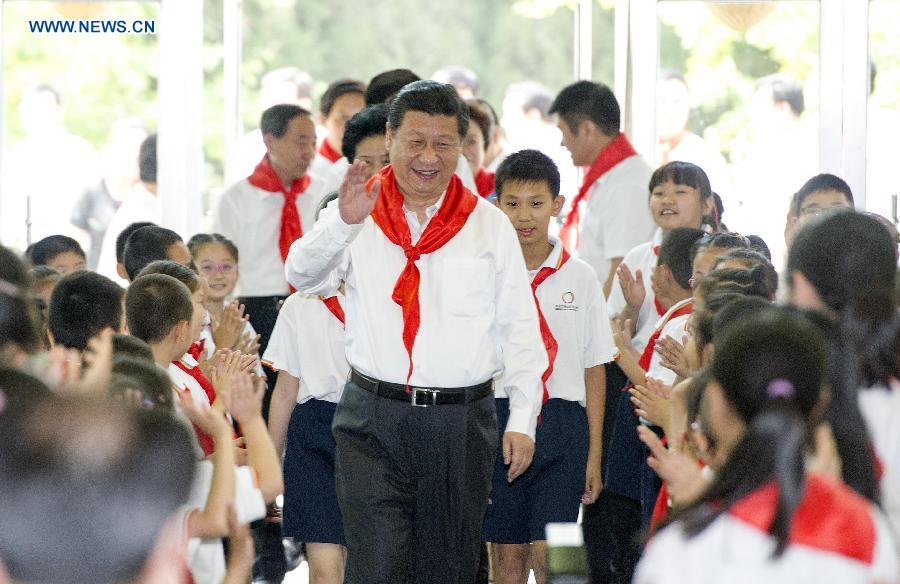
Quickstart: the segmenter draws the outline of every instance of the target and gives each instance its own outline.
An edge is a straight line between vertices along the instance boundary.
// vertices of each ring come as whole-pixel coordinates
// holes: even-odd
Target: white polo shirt
[[[548,397],[576,401],[585,406],[584,370],[613,360],[617,353],[601,289],[594,270],[586,263],[576,258],[572,257],[536,288],[536,295],[543,315],[558,346],[552,374],[547,381]],[[559,263],[563,248],[559,240],[551,239],[554,248],[541,267],[555,267]],[[503,381],[495,386],[495,397],[506,398]],[[539,270],[528,272],[532,281]]]
[[[612,258],[625,256],[629,250],[642,243],[652,239],[655,226],[648,207],[649,185],[652,169],[640,155],[634,155],[620,162],[597,180],[592,186],[586,203],[581,210],[578,256],[593,267],[600,281],[605,282],[609,271]]]
[[[692,296],[675,304],[663,316],[658,319],[655,330],[661,327],[662,331],[659,338],[661,340],[669,336],[681,343],[684,336],[688,334],[688,323],[690,319],[690,313],[674,317],[670,316],[683,307],[693,302]],[[673,385],[677,376],[675,372],[663,366],[661,354],[654,350],[646,376],[659,380],[667,385]]]
[[[289,289],[284,273],[284,266],[279,249],[279,240],[284,193],[280,192],[270,192],[254,187],[245,178],[231,186],[222,194],[214,214],[214,229],[234,242],[240,252],[240,273],[238,283],[239,294],[243,296],[265,296],[288,295]],[[296,206],[300,215],[302,227],[304,234],[312,229],[318,204],[323,196],[321,180],[310,174],[311,181],[306,191],[297,197]]]
[[[660,316],[655,304],[655,296],[651,284],[651,277],[658,260],[658,249],[663,237],[662,230],[657,228],[652,241],[645,242],[633,248],[625,255],[622,263],[629,268],[633,277],[640,269],[645,291],[645,297],[638,314],[637,321],[634,325],[635,333],[632,339],[632,344],[637,351],[642,351],[653,331]],[[609,298],[607,300],[607,310],[611,317],[615,317],[625,310],[627,303],[621,289],[618,274],[614,278]]]
[[[337,403],[340,399],[344,385],[348,379],[349,369],[345,353],[345,340],[344,327],[318,296],[311,296],[295,293],[285,301],[280,311],[263,359],[275,369],[300,379],[297,404],[313,399]]]
[[[412,354],[414,367],[409,383],[421,387],[467,387],[493,378],[505,369],[511,412],[507,430],[534,436],[542,395],[541,376],[547,365],[547,355],[540,337],[537,313],[520,247],[510,220],[492,204],[472,193],[477,204],[458,233],[440,248],[415,262],[420,273],[419,298],[421,321]],[[407,262],[403,249],[390,241],[370,216],[357,226],[344,224],[335,201],[330,202],[313,229],[293,244],[285,269],[289,280],[299,291],[309,294],[333,295],[343,280],[345,287],[346,341],[348,362],[361,373],[380,380],[406,384],[409,359],[402,339],[403,323],[401,307],[392,300],[394,287]],[[426,225],[409,225],[414,240],[416,231]]]

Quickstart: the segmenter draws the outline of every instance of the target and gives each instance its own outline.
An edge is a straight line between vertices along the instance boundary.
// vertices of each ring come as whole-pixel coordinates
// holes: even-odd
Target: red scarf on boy
[[[543,392],[542,405],[548,401],[549,397],[549,392],[547,388],[547,382],[553,372],[554,364],[558,351],[558,344],[542,312],[536,293],[537,287],[547,279],[558,271],[570,259],[570,254],[563,248],[560,258],[555,267],[545,266],[540,269],[532,281],[531,286],[532,291],[537,308],[541,335],[548,357],[548,366],[541,378],[542,380]]]
[[[375,181],[380,181],[380,191],[371,215],[374,221],[389,241],[402,248],[407,258],[407,263],[397,280],[391,298],[401,307],[403,323],[403,342],[409,357],[407,384],[413,371],[412,350],[420,324],[419,287],[420,273],[415,263],[421,256],[437,251],[460,231],[477,204],[477,197],[467,190],[456,175],[452,177],[439,210],[431,219],[418,242],[413,246],[408,223],[403,209],[404,199],[398,187],[392,168],[389,164],[382,171],[371,178],[367,184],[367,189],[371,189]]]
[[[291,244],[303,235],[301,220],[296,205],[296,200],[299,195],[306,191],[310,183],[309,175],[305,175],[293,181],[289,190],[285,191],[282,182],[271,165],[266,154],[256,167],[252,175],[248,176],[248,182],[255,187],[271,193],[281,192],[284,196],[284,200],[281,215],[279,242],[279,249],[282,260],[286,260]]]
[[[579,230],[580,208],[582,202],[586,203],[593,184],[600,178],[619,163],[637,153],[623,132],[619,133],[599,154],[589,168],[584,178],[581,188],[573,200],[571,210],[567,216],[560,232],[560,238],[568,250],[573,251],[577,250],[579,245]]]
[[[339,320],[343,326],[345,323],[345,314],[339,301],[338,296],[324,297],[320,296],[320,298],[329,311]]]
[[[693,302],[693,298],[680,307],[671,312],[665,320],[659,324],[654,332],[650,337],[639,360],[639,365],[645,372],[649,370],[650,365],[656,344],[660,337],[665,326],[672,320],[681,316],[692,314]]]

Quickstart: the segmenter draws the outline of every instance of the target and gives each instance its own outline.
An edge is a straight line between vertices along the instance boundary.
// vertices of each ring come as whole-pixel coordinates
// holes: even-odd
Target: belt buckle
[[[436,390],[428,388],[414,387],[410,387],[410,402],[413,407],[425,407],[437,405],[437,397],[439,392]],[[427,398],[424,403],[419,403],[418,398],[419,395],[430,396],[430,404]]]

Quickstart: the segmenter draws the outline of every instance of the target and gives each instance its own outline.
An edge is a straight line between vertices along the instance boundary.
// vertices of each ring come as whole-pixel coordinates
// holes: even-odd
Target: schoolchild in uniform
[[[590,265],[569,255],[560,241],[548,237],[550,218],[557,216],[565,200],[559,193],[559,172],[551,159],[538,151],[526,150],[511,155],[498,167],[496,204],[509,217],[516,230],[530,276],[540,318],[541,333],[551,364],[543,375],[544,403],[537,431],[534,461],[527,472],[512,482],[507,481],[503,452],[498,452],[484,528],[484,539],[492,543],[496,583],[527,583],[529,566],[534,567],[538,583],[546,582],[544,527],[550,522],[574,522],[578,516],[580,502],[594,503],[601,489],[601,443],[605,398],[605,363],[613,361],[616,352],[598,278]],[[499,429],[505,427],[510,402],[500,382],[495,387]]]
[[[335,440],[331,431],[334,414],[349,372],[349,366],[345,356],[344,313],[339,294],[328,298],[293,293],[285,302],[280,311],[263,361],[278,373],[269,414],[269,430],[278,453],[284,456],[285,495],[282,528],[284,536],[305,543],[310,569],[310,584],[339,584],[343,582],[346,548],[335,486]],[[338,197],[335,193],[323,199],[320,209]]]

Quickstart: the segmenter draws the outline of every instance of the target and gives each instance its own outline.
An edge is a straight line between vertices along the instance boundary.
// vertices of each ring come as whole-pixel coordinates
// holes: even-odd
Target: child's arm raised
[[[246,444],[249,465],[256,471],[259,482],[259,488],[267,505],[271,504],[284,489],[282,471],[279,458],[268,432],[261,411],[265,385],[264,381],[247,373],[238,373],[233,377],[231,391],[226,404],[234,419],[238,422]]]

